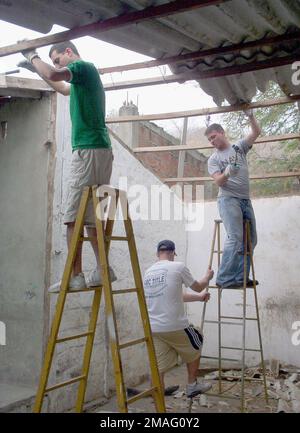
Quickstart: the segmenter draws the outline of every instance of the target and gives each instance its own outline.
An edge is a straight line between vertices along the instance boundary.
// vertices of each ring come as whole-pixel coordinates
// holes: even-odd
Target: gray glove
[[[228,178],[234,176],[236,176],[238,174],[240,167],[238,164],[228,164],[224,172],[224,175]]]
[[[27,51],[22,51],[22,53],[26,60],[31,63],[33,59],[39,57],[39,56],[36,50],[25,50]]]
[[[34,49],[29,49],[21,52],[23,56],[24,56],[27,61],[31,63],[34,58],[39,57],[39,56],[36,50]],[[24,39],[19,41],[17,42],[24,42],[28,40],[26,39]]]
[[[34,66],[33,65],[33,64],[26,60],[24,60],[20,61],[17,65],[19,67],[24,68],[30,71],[35,73],[36,72],[37,72]]]

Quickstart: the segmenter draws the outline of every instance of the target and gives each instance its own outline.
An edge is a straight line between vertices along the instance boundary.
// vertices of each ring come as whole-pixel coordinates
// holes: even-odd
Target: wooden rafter
[[[259,39],[259,40],[225,46],[188,53],[175,56],[166,57],[159,59],[135,63],[103,68],[98,69],[101,74],[103,74],[148,68],[185,62],[198,60],[216,55],[224,55],[229,53],[240,52],[247,49],[256,48],[268,45],[271,46],[280,43],[298,40],[300,39],[300,32],[295,32],[291,33],[272,37]]]
[[[179,145],[163,146],[158,146],[144,147],[134,148],[133,151],[135,153],[150,153],[161,152],[172,151],[193,150],[206,150],[204,149],[214,150],[211,144],[205,145],[197,145],[199,146],[191,145],[187,145],[187,144],[183,146]],[[256,145],[266,143],[284,141],[294,139],[300,139],[300,133],[292,133],[290,134],[278,135],[266,136],[258,138],[255,142]]]
[[[286,172],[282,173],[270,173],[263,175],[251,175],[248,177],[252,180],[259,180],[275,178],[297,177],[299,177],[300,179],[300,172]],[[206,182],[215,181],[210,177],[179,177],[175,178],[166,178],[161,180],[166,183],[187,182]]]
[[[286,104],[293,103],[300,101],[300,94],[287,97],[283,97],[261,101],[249,103],[250,104],[243,104],[215,107],[204,108],[196,110],[192,110],[176,112],[165,113],[144,115],[134,116],[127,116],[111,117],[106,119],[106,123],[110,124],[117,123],[135,122],[142,121],[165,120],[170,119],[201,116],[210,114],[219,114],[231,112],[240,111],[251,108],[255,109],[258,108],[263,108],[280,105]]]
[[[157,6],[152,6],[136,11],[131,12],[110,18],[103,21],[89,24],[81,26],[65,31],[28,41],[26,41],[0,48],[0,57],[6,56],[30,49],[37,48],[61,42],[78,38],[84,36],[91,36],[95,34],[99,35],[101,33],[111,30],[117,29],[125,26],[160,17],[168,16],[174,14],[202,8],[204,7],[216,5],[226,2],[230,0],[177,0]]]

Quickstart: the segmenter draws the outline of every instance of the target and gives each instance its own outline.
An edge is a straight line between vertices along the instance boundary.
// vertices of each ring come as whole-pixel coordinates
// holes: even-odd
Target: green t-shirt
[[[111,144],[108,132],[105,123],[105,95],[102,83],[100,79],[98,71],[92,63],[78,60],[71,63],[67,66],[72,75],[70,82],[71,83],[70,100],[70,112],[72,124],[72,146],[73,150],[77,149],[98,148],[110,148]]]

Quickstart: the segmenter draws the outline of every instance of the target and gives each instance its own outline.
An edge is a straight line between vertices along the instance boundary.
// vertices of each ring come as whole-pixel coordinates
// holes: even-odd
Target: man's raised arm
[[[245,137],[245,140],[249,146],[250,148],[261,133],[261,129],[253,113],[253,111],[251,108],[250,110],[246,110],[244,111],[245,115],[249,118],[251,131],[249,135]]]

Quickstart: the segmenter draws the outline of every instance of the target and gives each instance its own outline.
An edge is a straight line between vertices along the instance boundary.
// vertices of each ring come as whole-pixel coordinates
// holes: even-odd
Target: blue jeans
[[[243,220],[250,220],[250,231],[253,251],[257,243],[256,224],[254,213],[250,199],[241,199],[234,197],[226,197],[222,196],[218,198],[218,207],[227,235],[225,243],[221,262],[217,276],[216,284],[226,287],[243,283],[244,269],[244,259],[243,254],[244,250],[243,227]],[[247,266],[247,278],[248,280],[250,268],[250,259],[248,255]]]

